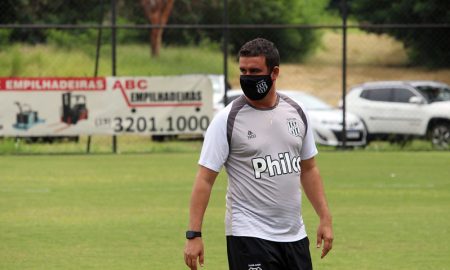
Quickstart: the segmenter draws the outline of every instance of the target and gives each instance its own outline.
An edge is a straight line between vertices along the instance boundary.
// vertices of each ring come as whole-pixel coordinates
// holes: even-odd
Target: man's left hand
[[[332,248],[333,239],[333,235],[332,226],[331,220],[321,220],[317,231],[317,248],[321,248],[322,244],[323,241],[323,247],[322,251],[321,258],[324,258]]]

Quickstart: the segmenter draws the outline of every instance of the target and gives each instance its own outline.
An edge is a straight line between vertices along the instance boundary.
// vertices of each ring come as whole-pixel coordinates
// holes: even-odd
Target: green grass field
[[[184,233],[188,220],[188,204],[192,183],[196,172],[197,150],[183,152],[143,154],[102,155],[0,155],[0,269],[181,269],[186,269],[183,261]],[[335,226],[335,242],[333,250],[325,260],[319,260],[320,252],[311,247],[315,269],[450,269],[450,154],[446,152],[396,152],[352,151],[344,152],[322,151],[317,158],[325,184]],[[207,212],[203,228],[206,247],[206,269],[227,270],[224,234],[224,197],[226,190],[226,176],[223,171],[217,180]],[[304,214],[308,233],[314,243],[317,220],[309,203],[304,200]]]
[[[45,76],[93,76],[95,64],[95,46],[87,46],[80,48],[65,48],[50,44],[41,45],[13,44],[4,48],[0,48],[0,76],[8,77],[12,76],[23,77],[30,76],[34,77]],[[159,58],[151,58],[149,46],[145,44],[118,45],[117,52],[117,76],[140,76],[173,75],[199,73],[223,74],[223,58],[219,48],[216,49],[210,46],[196,47],[164,47]],[[100,53],[98,76],[111,76],[111,46],[104,45]],[[232,56],[229,61],[230,69],[230,75],[238,75],[238,69]]]

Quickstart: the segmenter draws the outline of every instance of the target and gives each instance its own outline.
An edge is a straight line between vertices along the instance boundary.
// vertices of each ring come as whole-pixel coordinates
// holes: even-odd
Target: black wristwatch
[[[202,236],[201,232],[197,231],[186,231],[186,239],[192,239],[197,237],[201,237]]]

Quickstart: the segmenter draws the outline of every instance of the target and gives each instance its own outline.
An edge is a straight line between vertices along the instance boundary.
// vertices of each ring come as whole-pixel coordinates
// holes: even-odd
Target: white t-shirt
[[[308,121],[308,117],[302,106],[283,94],[278,93],[277,103],[273,108],[265,109],[259,109],[251,106],[243,96],[239,97],[216,115],[207,130],[202,148],[199,164],[219,173],[224,164],[228,175],[228,186],[226,198],[226,235],[255,237],[272,241],[283,242],[292,242],[307,237],[302,218],[301,208],[300,161],[314,157],[317,153],[312,131]]]

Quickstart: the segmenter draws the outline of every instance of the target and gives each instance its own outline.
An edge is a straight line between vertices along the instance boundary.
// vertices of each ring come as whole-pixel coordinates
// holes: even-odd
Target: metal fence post
[[[228,80],[228,56],[229,30],[228,23],[229,25],[228,10],[228,0],[224,0],[223,3],[223,34],[223,47],[224,67],[223,65],[224,71],[223,69],[224,75],[224,96],[223,100],[225,107],[228,102],[227,102]]]
[[[116,2],[115,0],[111,0],[111,36],[112,56],[111,54],[112,60],[112,76],[116,76]],[[112,147],[113,153],[117,153],[117,136],[113,134],[112,141]]]
[[[346,149],[346,139],[347,141],[346,134],[346,103],[345,98],[346,94],[347,62],[347,15],[348,9],[346,0],[341,0],[342,23],[342,34],[343,32],[342,41],[342,115],[343,119],[342,124],[342,135],[341,133],[342,141],[342,149]]]
[[[97,77],[98,75],[99,61],[100,57],[100,53],[102,34],[103,29],[102,27],[104,16],[104,0],[101,0],[100,5],[100,13],[99,26],[97,38],[96,51],[96,55],[94,71],[94,77]],[[91,135],[88,135],[87,146],[86,152],[89,154],[90,153],[91,145]]]

